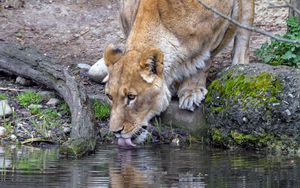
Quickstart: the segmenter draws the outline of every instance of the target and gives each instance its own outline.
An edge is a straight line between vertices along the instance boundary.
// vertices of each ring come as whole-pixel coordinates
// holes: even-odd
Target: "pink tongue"
[[[132,144],[131,138],[125,138],[127,139],[123,138],[119,138],[118,141],[118,145],[121,146],[125,147],[128,146],[132,147],[136,147],[136,146],[133,142]]]

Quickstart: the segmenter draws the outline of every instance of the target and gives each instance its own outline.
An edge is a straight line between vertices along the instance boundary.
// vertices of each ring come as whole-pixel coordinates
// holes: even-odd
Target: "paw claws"
[[[206,88],[202,87],[201,88],[197,88],[192,90],[188,90],[183,93],[183,95],[179,96],[179,108],[189,110],[194,112],[195,106],[200,106],[201,102],[204,100],[205,96],[207,93],[208,92]]]

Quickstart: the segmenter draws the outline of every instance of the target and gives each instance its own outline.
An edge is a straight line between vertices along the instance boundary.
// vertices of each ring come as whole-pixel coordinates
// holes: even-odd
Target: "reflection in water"
[[[121,149],[114,146],[100,146],[94,155],[86,157],[80,160],[71,160],[59,159],[57,149],[45,150],[26,147],[13,148],[7,147],[0,147],[0,169],[1,173],[0,180],[0,187],[62,187],[66,188],[71,187],[110,187],[114,188],[131,187],[187,187],[257,187],[300,187],[300,158],[269,157],[253,153],[241,153],[211,149],[201,146],[195,146],[191,148],[173,148],[169,146],[157,146],[140,148],[131,150]]]

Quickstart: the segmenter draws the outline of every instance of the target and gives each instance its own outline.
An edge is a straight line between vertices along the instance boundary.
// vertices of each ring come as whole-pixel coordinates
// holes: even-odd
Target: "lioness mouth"
[[[124,147],[136,147],[136,144],[133,143],[131,139],[132,138],[118,138],[118,145]]]
[[[127,138],[119,137],[117,143],[119,146],[124,147],[136,147],[136,144],[142,143],[144,142],[148,135],[148,131],[147,131],[145,126],[143,126],[143,127],[139,129],[136,133],[133,134],[131,138]]]

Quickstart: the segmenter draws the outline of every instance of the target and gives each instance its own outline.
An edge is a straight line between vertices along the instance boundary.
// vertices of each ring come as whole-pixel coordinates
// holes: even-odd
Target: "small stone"
[[[7,100],[1,100],[0,103],[0,117],[2,117],[7,116],[12,114],[12,110],[10,106],[9,105]]]
[[[272,103],[272,105],[273,107],[278,106],[281,104],[279,103]]]
[[[20,8],[24,6],[24,2],[26,1],[23,0],[12,0],[8,1],[4,1],[4,3],[3,7],[7,9],[13,8],[11,9],[16,9]]]
[[[69,134],[71,131],[72,130],[68,127],[64,127],[63,130],[63,131],[65,134]]]
[[[4,127],[0,126],[0,137],[4,137],[5,136],[7,131],[5,127],[4,129]]]
[[[247,123],[248,121],[249,120],[245,117],[242,118],[243,122]]]
[[[24,117],[27,117],[31,116],[31,115],[30,111],[21,109],[18,111],[18,115],[19,114]]]
[[[17,135],[12,134],[11,136],[10,134],[10,139],[13,141],[15,141],[17,137],[15,136]]]
[[[52,137],[53,135],[51,130],[48,130],[47,133],[48,137]]]
[[[77,67],[81,69],[88,70],[92,67],[91,66],[87,64],[79,63],[81,64],[77,64]]]
[[[180,144],[179,145],[180,141],[178,138],[174,138],[171,142],[172,145],[175,146],[179,146]]]
[[[106,77],[108,72],[107,67],[104,62],[104,59],[103,58],[98,61],[89,69],[88,74],[89,78],[94,81],[101,83],[105,77]]]
[[[51,99],[45,104],[49,106],[53,106],[53,107],[58,105],[60,101],[59,99],[55,98],[51,98]]]
[[[286,109],[285,112],[287,116],[290,116],[292,114],[289,109]]]
[[[55,96],[55,94],[53,92],[49,91],[39,91],[38,94],[42,96],[44,98],[49,99]]]
[[[31,81],[19,76],[16,78],[16,82],[14,82],[23,86],[30,86],[32,84]]]
[[[44,107],[41,105],[36,104],[32,104],[27,107],[30,109],[40,109]]]
[[[292,98],[296,97],[292,94],[290,93],[289,93],[288,96]]]

